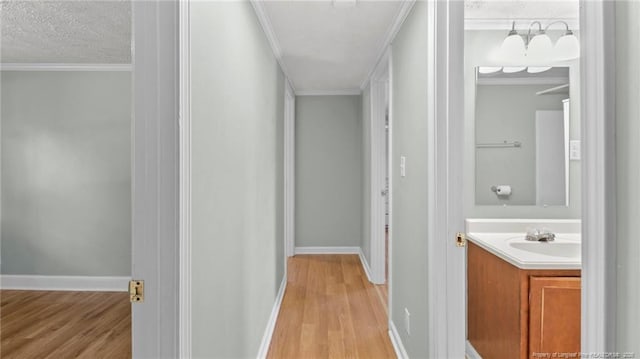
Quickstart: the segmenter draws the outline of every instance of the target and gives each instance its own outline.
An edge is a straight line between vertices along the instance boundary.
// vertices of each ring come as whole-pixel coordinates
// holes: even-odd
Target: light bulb
[[[528,46],[526,55],[529,63],[539,63],[537,62],[547,63],[552,60],[552,52],[553,48],[552,43],[549,37],[544,33],[540,33],[532,38]]]
[[[482,66],[478,68],[478,72],[481,74],[489,74],[497,72],[503,69],[501,68],[503,67],[494,67],[486,66]]]
[[[528,67],[527,72],[530,73],[534,74],[535,73],[539,73],[547,71],[551,69],[553,67],[548,66],[530,67],[532,66]]]
[[[554,51],[556,59],[561,61],[566,60],[570,60],[578,58],[580,55],[580,51],[579,42],[576,36],[569,30],[565,35],[559,38],[555,46]]]
[[[511,67],[503,67],[503,72],[506,73],[513,73],[520,72],[526,69],[528,67],[524,66],[513,66]]]
[[[505,38],[500,48],[499,52],[501,59],[510,63],[520,63],[524,60],[525,50],[525,46],[524,41],[520,35],[512,31],[509,36]]]

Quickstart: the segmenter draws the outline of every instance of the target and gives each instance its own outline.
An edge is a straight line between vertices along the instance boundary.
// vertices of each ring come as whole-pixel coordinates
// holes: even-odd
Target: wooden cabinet
[[[574,277],[545,277],[531,276],[530,281],[529,327],[529,354],[536,353],[580,353],[580,324],[581,308],[580,304],[581,292],[580,278]]]
[[[532,358],[532,353],[576,353],[580,351],[580,270],[526,270],[518,268],[469,241],[467,267],[467,297],[468,339],[483,359]]]

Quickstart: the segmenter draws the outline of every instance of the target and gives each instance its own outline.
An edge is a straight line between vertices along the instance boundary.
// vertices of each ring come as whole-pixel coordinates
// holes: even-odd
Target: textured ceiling
[[[4,63],[101,63],[122,64],[131,63],[131,3],[127,1],[27,1],[3,0],[0,6],[1,36],[0,61]]]
[[[314,91],[356,89],[365,81],[369,71],[373,68],[378,57],[386,34],[392,25],[402,5],[400,1],[358,1],[356,7],[334,7],[331,1],[265,1],[264,6],[281,49],[282,59],[297,91]]]
[[[504,19],[577,19],[579,14],[579,0],[465,0],[465,19],[487,20]]]

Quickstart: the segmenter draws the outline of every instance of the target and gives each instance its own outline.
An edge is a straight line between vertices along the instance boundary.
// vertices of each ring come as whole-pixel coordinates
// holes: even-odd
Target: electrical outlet
[[[404,156],[400,156],[400,175],[401,177],[405,177],[406,175],[406,157]]]
[[[407,308],[404,309],[405,313],[405,317],[404,320],[406,334],[410,336],[411,335],[410,324],[410,314]]]

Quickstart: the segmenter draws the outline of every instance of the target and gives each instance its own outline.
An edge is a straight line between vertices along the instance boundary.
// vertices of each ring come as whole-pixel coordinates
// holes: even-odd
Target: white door
[[[132,304],[132,352],[134,358],[178,358],[178,207],[178,102],[178,2],[159,1],[132,2],[133,20],[133,93],[133,189],[132,277],[137,280],[144,280],[145,297],[143,302]]]

